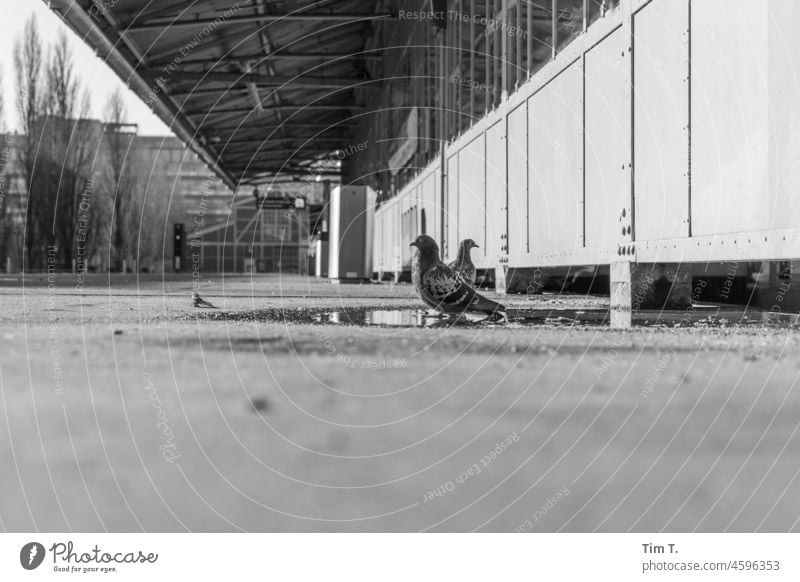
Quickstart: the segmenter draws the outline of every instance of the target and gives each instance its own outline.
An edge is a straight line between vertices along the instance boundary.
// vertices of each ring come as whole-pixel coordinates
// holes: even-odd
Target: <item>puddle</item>
[[[440,327],[484,325],[497,325],[497,321],[487,321],[485,316],[469,314],[456,318],[441,317],[423,310],[343,310],[319,313],[314,319],[315,324],[393,327]]]
[[[219,311],[199,311],[188,319],[298,324],[375,327],[472,327],[476,326],[517,328],[535,326],[558,327],[596,327],[609,326],[609,311],[605,309],[572,310],[568,309],[508,309],[508,324],[488,321],[483,316],[470,314],[456,318],[440,317],[420,309],[390,310],[379,310],[362,308],[324,309],[303,308],[289,309],[268,309],[233,312]],[[684,327],[707,328],[748,327],[797,327],[799,315],[719,308],[705,305],[696,307],[693,311],[642,311],[635,314],[633,320],[636,327]]]
[[[361,308],[326,309],[299,308],[295,309],[269,309],[235,312],[213,311],[197,311],[195,318],[205,320],[244,321],[323,325],[395,327],[415,327],[488,326],[507,325],[496,321],[487,321],[485,316],[478,314],[468,314],[457,317],[441,317],[427,311],[416,309],[394,310],[380,310]],[[579,311],[528,310],[508,310],[509,325],[546,325],[603,324],[608,312],[602,309],[594,313]]]

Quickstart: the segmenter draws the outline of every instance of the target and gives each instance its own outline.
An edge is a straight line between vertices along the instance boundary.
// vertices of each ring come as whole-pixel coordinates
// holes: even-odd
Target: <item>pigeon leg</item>
[[[446,314],[444,314],[438,311],[432,309],[428,309],[426,313],[425,317],[433,318],[442,319],[446,317]]]

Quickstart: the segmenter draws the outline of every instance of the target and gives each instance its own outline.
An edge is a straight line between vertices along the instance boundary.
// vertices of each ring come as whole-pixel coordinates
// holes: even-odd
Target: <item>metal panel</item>
[[[689,0],[654,0],[634,16],[634,66],[635,91],[634,96],[634,152],[635,234],[636,240],[655,240],[689,236],[689,141],[688,32]]]
[[[400,217],[401,205],[399,203],[392,205],[389,218],[391,235],[389,241],[390,257],[391,271],[398,272],[402,270],[402,252],[400,244],[401,237],[400,224]]]
[[[438,168],[434,173],[434,199],[436,206],[436,210],[434,218],[435,226],[434,233],[435,231],[435,240],[441,240],[444,227],[442,221],[441,202],[442,198],[441,191],[443,182],[442,177],[443,168]]]
[[[410,269],[414,249],[409,245],[417,237],[417,221],[416,188],[411,186],[401,195],[399,203],[400,223],[400,247],[403,269]]]
[[[496,266],[498,262],[498,257],[505,254],[503,248],[507,231],[506,224],[506,152],[504,136],[505,127],[503,123],[498,122],[486,130],[486,192],[487,196],[484,239],[485,243],[480,251],[475,252],[474,256],[482,255],[488,266]]]
[[[445,214],[445,223],[446,227],[445,238],[446,245],[441,254],[443,258],[450,260],[455,257],[459,238],[459,205],[458,152],[447,160],[447,190]]]
[[[530,237],[532,253],[554,257],[565,252],[573,252],[582,245],[583,229],[583,166],[583,106],[582,102],[583,80],[580,60],[571,66],[529,100],[529,147],[530,157],[529,180],[531,195]]]
[[[432,237],[436,240],[438,236],[437,229],[437,217],[439,214],[439,209],[435,195],[435,190],[436,172],[431,172],[422,180],[420,202],[421,208],[420,212],[421,216],[420,220],[422,232],[423,214],[424,211],[424,218],[425,228],[424,233]]]
[[[387,209],[383,216],[383,221],[381,225],[383,229],[383,248],[382,253],[383,265],[382,270],[390,273],[393,269],[392,258],[393,252],[392,248],[393,244],[391,222],[391,209]]]
[[[373,267],[376,271],[380,271],[384,270],[383,250],[385,241],[385,230],[383,226],[384,213],[379,209],[375,214],[375,231],[377,235],[373,249]],[[315,257],[317,266],[315,272],[319,271],[320,256],[321,250],[321,241],[317,241],[316,248],[316,253]]]
[[[382,222],[381,223],[383,244],[382,249],[382,270],[388,272],[393,271],[392,256],[392,246],[393,246],[391,222],[391,208],[386,208],[383,214]]]
[[[702,236],[664,241],[643,242],[637,245],[637,256],[641,262],[686,262],[731,261],[752,261],[761,260],[765,257],[772,259],[796,259],[800,254],[800,228],[788,228],[786,229],[774,229],[745,233]]]
[[[510,112],[507,119],[508,193],[508,246],[509,264],[514,265],[518,264],[522,257],[527,254],[529,249],[528,232],[528,152],[527,121],[527,104],[523,104]]]
[[[768,35],[769,39],[769,99],[769,125],[771,129],[769,146],[769,191],[774,197],[770,206],[771,225],[776,228],[787,227],[800,224],[800,140],[800,84],[796,75],[800,53],[800,37],[797,33],[797,24],[800,20],[800,3],[793,0],[774,0],[769,3]]]
[[[609,249],[616,246],[621,237],[621,224],[630,218],[630,165],[631,107],[626,95],[629,78],[627,63],[628,46],[623,29],[619,28],[586,54],[586,84],[585,88],[586,128],[586,246],[594,248]]]
[[[773,205],[773,196],[768,187],[768,119],[769,85],[767,75],[768,46],[766,0],[705,0],[692,3],[692,189],[691,212],[693,235],[707,235],[748,231],[770,228],[770,209]]]
[[[459,239],[472,238],[482,249],[485,245],[484,228],[486,209],[485,197],[486,193],[485,184],[486,177],[485,158],[485,136],[481,135],[459,152]],[[476,266],[485,267],[482,260],[481,264]],[[480,258],[476,252],[475,260]]]
[[[374,270],[373,255],[369,250],[374,246],[376,238],[376,233],[374,229],[374,215],[377,196],[376,192],[370,187],[364,187],[365,205],[363,222],[365,231],[363,242],[364,248],[360,250],[360,254],[364,257],[364,277],[370,279]],[[298,261],[303,255],[304,249],[298,247]],[[304,240],[307,235],[307,231],[303,238]]]
[[[388,208],[384,205],[376,211],[375,226],[377,235],[376,242],[376,265],[375,269],[384,272],[391,270],[390,254],[387,248],[390,231],[388,227]]]

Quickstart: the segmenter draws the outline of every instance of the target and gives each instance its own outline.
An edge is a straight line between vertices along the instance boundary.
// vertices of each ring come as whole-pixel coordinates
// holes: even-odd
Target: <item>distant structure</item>
[[[265,182],[256,187],[249,186],[234,192],[190,149],[175,136],[139,136],[134,125],[129,135],[134,141],[130,149],[138,167],[145,197],[151,203],[157,201],[170,210],[164,220],[169,230],[182,223],[187,240],[181,252],[180,271],[193,273],[248,272],[308,273],[309,242],[313,227],[324,213],[328,183],[323,181]],[[18,151],[24,142],[24,135],[0,134],[0,251],[3,271],[9,266],[16,271],[21,265],[27,191]],[[87,258],[87,269],[95,271],[109,269],[101,254]],[[162,266],[167,271],[176,270],[176,264],[167,247]],[[102,132],[103,123],[95,120],[85,120]],[[259,194],[254,204],[254,193]]]
[[[309,243],[311,231],[311,207],[308,200],[319,201],[319,187],[309,191],[300,183],[280,185],[271,191],[265,186],[260,189],[263,194],[254,202],[252,194],[238,196],[223,219],[215,221],[209,220],[201,206],[186,229],[187,249],[181,262],[196,276],[211,273],[262,273],[307,274],[309,269]]]
[[[212,211],[222,215],[226,214],[234,193],[212,172],[208,169],[204,162],[179,139],[173,136],[136,136],[135,146],[140,157],[141,164],[151,179],[157,178],[168,187],[167,191],[158,194],[185,200],[191,208],[202,200],[213,207]],[[195,213],[197,209],[192,209],[190,216]],[[204,214],[210,214],[207,207]]]
[[[0,216],[7,218],[12,223],[21,225],[25,214],[20,214],[20,208],[24,208],[19,202],[24,199],[25,191],[24,177],[19,166],[18,149],[20,145],[20,136],[14,133],[0,135]]]
[[[132,124],[129,136],[135,141],[130,147],[130,158],[136,165],[145,203],[163,203],[169,211],[164,220],[168,227],[170,222],[190,222],[201,213],[205,220],[213,219],[222,220],[229,215],[234,196],[233,191],[209,169],[199,157],[179,139],[173,136],[141,136],[136,134],[136,126]],[[22,267],[27,191],[20,152],[26,136],[14,133],[0,134],[0,270],[18,270]],[[86,269],[94,271],[103,271],[109,268],[106,260],[109,253],[101,253],[86,258]],[[106,124],[98,120],[82,120],[98,137]],[[102,149],[96,158],[95,178],[102,178]],[[171,270],[171,257],[164,255],[164,269]],[[92,211],[99,211],[99,206],[93,206]]]

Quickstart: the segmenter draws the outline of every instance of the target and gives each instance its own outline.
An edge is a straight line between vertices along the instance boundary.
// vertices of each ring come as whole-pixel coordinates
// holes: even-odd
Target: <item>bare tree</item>
[[[18,218],[22,209],[19,197],[14,195],[17,160],[17,136],[7,133],[5,100],[3,94],[5,76],[2,66],[0,66],[0,261],[5,264],[6,259],[13,258],[14,263],[21,264],[23,259],[22,252],[24,245],[23,238],[24,234],[22,226]]]
[[[4,133],[6,129],[5,107],[4,84],[4,70],[2,64],[0,64],[0,133]]]
[[[117,88],[108,98],[105,110],[105,123],[104,140],[107,159],[106,163],[107,177],[110,189],[112,215],[111,226],[112,230],[111,237],[113,244],[113,263],[115,270],[123,270],[123,261],[132,266],[135,246],[136,230],[134,219],[139,210],[137,190],[139,189],[138,172],[138,153],[136,149],[134,125],[128,123],[126,109],[122,92]]]
[[[47,104],[48,119],[47,127],[52,165],[51,186],[56,194],[52,223],[63,267],[69,267],[74,259],[79,267],[83,267],[87,259],[86,247],[89,219],[95,199],[94,182],[94,168],[101,151],[99,146],[101,127],[88,120],[90,105],[88,93],[82,86],[75,72],[73,57],[66,36],[62,31],[52,48],[46,72]]]
[[[9,219],[10,215],[9,208],[10,201],[9,194],[10,185],[9,181],[10,179],[6,170],[9,162],[11,145],[5,131],[5,119],[3,71],[0,66],[0,136],[2,136],[2,143],[0,143],[0,261],[4,261],[9,252],[9,244],[11,240],[11,230],[13,227]]]
[[[45,107],[42,86],[43,50],[36,20],[33,15],[27,22],[21,35],[16,36],[13,57],[18,96],[17,109],[22,136],[19,151],[19,161],[27,192],[25,212],[25,228],[24,241],[28,266],[43,266],[45,246],[52,239],[42,227],[52,206],[42,175],[48,173],[43,160],[36,158],[39,154]]]

